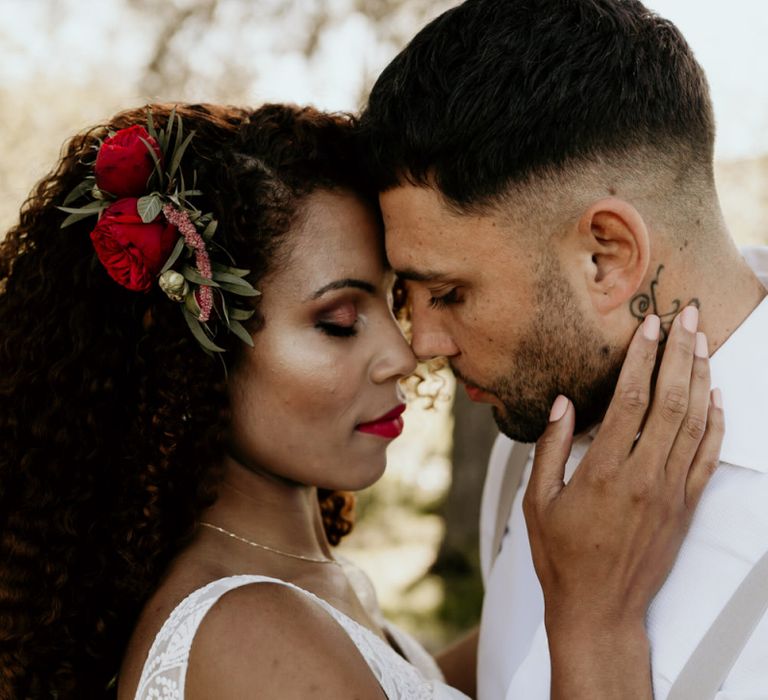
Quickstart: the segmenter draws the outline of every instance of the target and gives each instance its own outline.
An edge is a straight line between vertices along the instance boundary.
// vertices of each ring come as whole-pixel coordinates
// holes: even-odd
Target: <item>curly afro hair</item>
[[[159,127],[167,123],[171,106],[153,105],[120,113],[109,122],[70,139],[55,169],[37,185],[22,207],[19,222],[0,243],[0,534],[0,697],[114,698],[114,678],[135,620],[167,565],[194,531],[200,512],[214,501],[230,417],[222,365],[201,352],[176,305],[156,288],[145,294],[128,291],[112,281],[94,256],[87,219],[60,230],[63,215],[57,208],[69,191],[90,173],[99,143],[110,131],[145,122],[148,108]],[[372,200],[373,192],[355,154],[352,118],[326,114],[308,108],[269,104],[255,110],[196,104],[175,107],[188,128],[197,131],[184,160],[197,171],[201,208],[219,219],[218,238],[256,286],[276,261],[281,241],[300,212],[302,200],[316,188],[346,188]],[[324,524],[332,544],[351,529],[352,496],[344,492],[319,492]],[[242,344],[235,336],[216,339],[227,348],[228,363],[236,363]],[[251,330],[257,332],[261,322],[257,302]]]

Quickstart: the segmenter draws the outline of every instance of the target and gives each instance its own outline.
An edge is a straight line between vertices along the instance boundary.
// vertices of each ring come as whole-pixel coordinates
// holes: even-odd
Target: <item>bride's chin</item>
[[[346,470],[344,474],[339,474],[337,478],[333,479],[331,484],[321,488],[344,491],[360,491],[369,488],[379,481],[383,475],[386,469],[386,456],[382,455],[381,459],[371,460],[359,461]]]

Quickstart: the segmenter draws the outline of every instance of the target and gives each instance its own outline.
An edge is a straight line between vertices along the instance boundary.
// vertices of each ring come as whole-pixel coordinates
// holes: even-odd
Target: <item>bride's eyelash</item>
[[[449,305],[459,303],[458,294],[458,288],[453,288],[445,294],[441,296],[435,297],[434,296],[430,297],[429,304],[431,308],[436,309],[444,308]]]
[[[345,326],[323,321],[319,321],[315,324],[317,328],[327,335],[334,337],[351,337],[357,334],[356,324],[349,326]]]

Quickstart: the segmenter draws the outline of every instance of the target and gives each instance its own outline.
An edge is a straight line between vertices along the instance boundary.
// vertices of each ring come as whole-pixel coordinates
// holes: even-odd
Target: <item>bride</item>
[[[441,670],[414,640],[382,620],[365,575],[334,556],[333,547],[352,527],[353,491],[370,486],[384,473],[386,445],[402,431],[404,402],[398,386],[417,364],[392,315],[392,276],[385,264],[376,198],[355,155],[351,120],[306,109],[271,104],[253,111],[196,104],[171,109],[156,105],[119,114],[106,125],[74,136],[51,173],[38,184],[0,247],[0,373],[2,384],[0,479],[0,695],[4,698],[325,698],[460,698],[466,695],[444,683]],[[636,651],[635,638],[616,637],[616,658],[592,658],[577,642],[607,634],[594,610],[579,618],[579,586],[599,586],[607,609],[621,599],[613,560],[653,572],[633,595],[648,602],[670,566],[683,533],[676,527],[641,548],[644,523],[616,525],[626,538],[596,558],[573,533],[581,512],[566,498],[567,509],[552,502],[545,518],[529,522],[542,572],[556,566],[545,555],[566,547],[571,554],[558,573],[562,594],[546,602],[571,607],[577,624],[563,631],[574,647],[572,669],[591,669],[593,698],[625,648]],[[552,421],[534,471],[550,478],[564,462],[556,420]],[[651,381],[640,360],[654,344],[639,331],[624,368]],[[683,506],[669,496],[659,509],[678,524]],[[648,658],[641,655],[636,688],[645,688]],[[447,655],[442,670],[453,678],[456,655]],[[704,439],[716,446],[717,429]]]

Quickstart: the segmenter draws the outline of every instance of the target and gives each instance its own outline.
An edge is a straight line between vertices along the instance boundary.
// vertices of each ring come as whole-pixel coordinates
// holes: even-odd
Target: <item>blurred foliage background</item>
[[[66,137],[124,108],[152,101],[202,101],[252,105],[271,100],[314,104],[323,109],[357,110],[379,71],[423,24],[454,3],[441,0],[0,0],[0,233],[15,221],[19,206],[33,185],[53,164]],[[341,548],[371,574],[386,612],[435,649],[478,620],[482,596],[478,565],[477,524],[485,464],[496,431],[487,409],[470,403],[461,391],[455,397],[453,378],[443,370],[432,379],[440,397],[435,401],[417,400],[407,409],[405,434],[391,446],[387,475],[376,486],[359,496],[357,527]],[[754,39],[768,32],[768,9],[762,0],[731,0],[728,12],[703,12],[694,0],[649,0],[648,4],[677,22],[698,52],[713,82],[715,105],[726,148],[718,151],[717,175],[727,221],[739,243],[768,242],[768,86],[752,77],[765,63],[765,42]],[[712,38],[720,52],[711,53]]]

